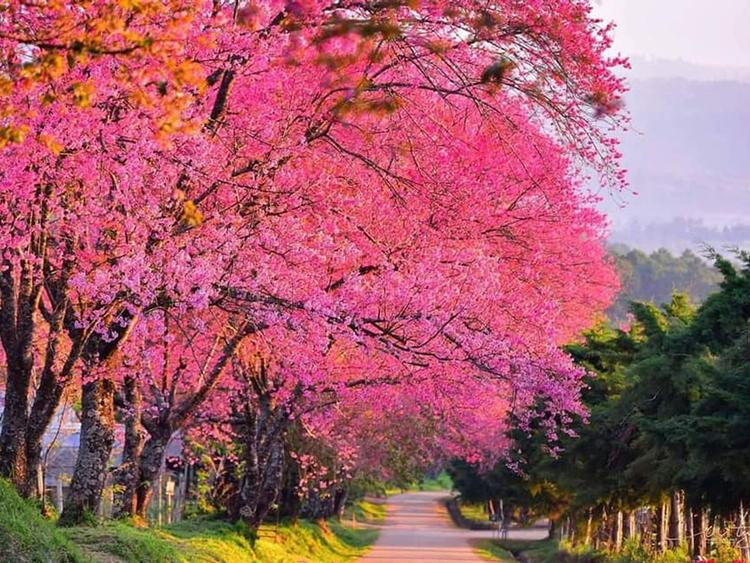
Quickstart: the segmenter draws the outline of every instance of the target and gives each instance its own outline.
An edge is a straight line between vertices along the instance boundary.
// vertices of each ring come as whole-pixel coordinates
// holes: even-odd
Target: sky
[[[750,0],[595,0],[596,14],[606,20],[615,21],[618,27],[615,33],[615,49],[626,55],[660,59],[674,59],[701,65],[729,67],[750,67]]]

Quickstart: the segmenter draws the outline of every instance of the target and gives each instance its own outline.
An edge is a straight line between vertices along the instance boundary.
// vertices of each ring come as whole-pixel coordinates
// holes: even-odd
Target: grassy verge
[[[569,550],[554,540],[523,541],[519,540],[480,540],[474,544],[475,551],[485,559],[507,563],[522,561],[526,563],[595,563],[607,561],[601,558],[601,554],[585,549]]]
[[[60,529],[40,516],[36,508],[19,497],[10,485],[0,482],[0,561],[11,563],[153,563],[261,563],[343,563],[354,560],[364,554],[377,537],[378,530],[370,524],[382,521],[385,513],[384,506],[364,501],[356,504],[351,510],[360,524],[350,525],[345,521],[283,523],[277,526],[267,525],[261,527],[254,542],[243,526],[212,520],[189,520],[159,529],[140,529],[123,522],[109,522],[96,527],[79,527]]]
[[[484,504],[473,504],[462,502],[459,497],[457,501],[459,509],[463,518],[469,521],[485,525],[488,521],[488,515]]]
[[[346,509],[343,520],[346,521],[351,521],[353,516],[357,522],[362,522],[374,524],[379,524],[384,521],[386,514],[386,507],[384,502],[375,502],[365,499],[357,502]]]
[[[362,555],[377,536],[377,529],[355,529],[337,522],[315,523],[304,521],[294,524],[261,527],[256,542],[251,542],[242,527],[223,522],[194,520],[183,522],[157,530],[140,530],[123,523],[111,523],[94,528],[73,528],[67,531],[70,537],[92,561],[110,562],[147,563],[155,561],[170,563],[194,562],[199,563],[278,563],[291,561],[300,562],[341,563],[350,561]]]
[[[683,563],[692,559],[685,548],[676,548],[663,554],[651,554],[642,549],[637,541],[630,542],[626,541],[621,553],[611,553],[595,550],[589,546],[572,546],[566,543],[553,540],[527,541],[514,540],[480,540],[474,544],[475,550],[478,554],[486,559],[506,563],[517,561],[528,563]],[[738,560],[739,555],[730,548],[719,546],[711,556],[718,563],[732,563]]]
[[[472,543],[475,552],[484,559],[491,561],[499,561],[503,563],[516,563],[517,560],[512,553],[501,547],[497,541],[491,540],[478,540]]]
[[[569,554],[561,550],[557,541],[548,539],[546,540],[532,541],[508,540],[493,542],[500,548],[512,554],[517,559],[521,559],[529,563],[548,563],[570,561],[575,561],[575,559],[567,559]]]
[[[20,498],[11,485],[0,479],[0,561],[11,563],[31,562],[72,563],[85,562],[83,554],[67,537],[50,522],[41,517],[37,508]]]

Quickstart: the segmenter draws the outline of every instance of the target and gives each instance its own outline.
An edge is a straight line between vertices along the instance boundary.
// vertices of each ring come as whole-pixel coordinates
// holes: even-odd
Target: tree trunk
[[[119,518],[137,515],[137,498],[138,486],[141,478],[140,469],[140,463],[145,441],[145,431],[142,425],[142,398],[140,386],[137,380],[132,377],[125,377],[123,393],[124,405],[124,418],[125,432],[122,458],[122,462],[115,472],[115,481],[116,487],[114,499],[114,517]]]
[[[685,540],[685,525],[683,499],[683,495],[682,491],[674,491],[671,496],[670,501],[670,513],[668,539],[668,545],[671,547],[677,547],[683,544]]]
[[[137,516],[145,520],[148,513],[148,509],[153,497],[153,492],[156,487],[160,475],[166,448],[172,435],[171,427],[167,426],[161,426],[154,429],[144,444],[139,463],[139,480],[136,497],[137,503],[136,512]]]
[[[743,562],[750,560],[750,546],[748,543],[747,520],[747,514],[744,506],[744,502],[740,500],[740,505],[738,517],[738,533],[740,541],[740,548]]]
[[[107,474],[107,468],[114,440],[114,382],[107,377],[101,378],[83,385],[81,431],[80,444],[75,468],[68,495],[65,501],[63,513],[59,521],[61,525],[75,525],[89,521],[96,516]]]
[[[616,517],[616,523],[614,543],[614,547],[615,551],[619,553],[621,551],[623,542],[623,528],[624,522],[623,511],[619,510]]]
[[[657,541],[658,545],[658,549],[661,553],[665,553],[668,549],[669,525],[669,506],[668,501],[662,500],[658,517],[658,536]]]
[[[260,525],[268,514],[279,495],[283,479],[284,457],[284,450],[283,435],[276,434],[267,437],[259,443],[246,444],[245,467],[239,493],[239,516],[254,529]]]
[[[627,520],[628,522],[627,526],[628,530],[627,535],[628,538],[632,538],[637,537],[638,534],[636,516],[636,510],[632,510],[628,512],[628,516]]]
[[[584,545],[591,545],[592,520],[593,522],[593,509],[589,507],[585,534]]]
[[[346,488],[342,487],[337,489],[335,493],[334,500],[334,514],[340,522],[343,517],[346,505],[346,502],[348,494]]]
[[[26,431],[28,419],[28,408],[31,374],[31,365],[24,362],[15,362],[12,358],[8,358],[6,365],[7,372],[2,430],[0,432],[0,476],[4,477],[11,481],[20,493],[27,497],[31,491],[27,490],[28,482],[28,470],[26,454]]]
[[[699,521],[699,534],[696,549],[696,555],[703,557],[707,554],[708,536],[708,513],[707,509],[703,508],[700,510]]]

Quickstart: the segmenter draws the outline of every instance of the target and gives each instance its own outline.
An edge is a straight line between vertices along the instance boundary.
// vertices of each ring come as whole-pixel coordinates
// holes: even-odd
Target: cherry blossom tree
[[[125,512],[146,510],[149,487],[132,496],[134,478],[150,483],[170,435],[190,424],[200,409],[224,412],[211,397],[243,341],[275,359],[273,385],[260,392],[246,376],[244,406],[252,418],[269,392],[287,419],[305,415],[325,429],[335,404],[354,413],[364,396],[394,402],[393,389],[404,389],[404,412],[427,412],[440,422],[441,449],[478,456],[498,449],[503,416],[511,410],[522,414],[541,397],[547,405],[550,438],[578,408],[580,374],[557,347],[585,327],[608,303],[617,285],[603,249],[606,220],[592,209],[596,200],[582,188],[583,169],[593,170],[615,188],[623,183],[614,136],[623,85],[611,70],[624,61],[606,58],[608,28],[592,18],[587,0],[552,0],[522,3],[500,0],[492,4],[301,2],[90,2],[84,10],[11,2],[0,23],[3,102],[0,203],[2,347],[6,366],[6,412],[0,437],[0,470],[29,495],[36,479],[40,439],[63,394],[80,385],[83,403],[81,448],[67,509],[72,522],[97,506],[113,441],[116,388],[121,385],[130,423],[126,452],[137,471],[126,474]],[[477,404],[490,405],[487,418],[474,416]]]

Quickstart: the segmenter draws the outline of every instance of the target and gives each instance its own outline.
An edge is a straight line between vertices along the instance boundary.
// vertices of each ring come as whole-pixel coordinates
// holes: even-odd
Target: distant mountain
[[[631,130],[623,136],[622,150],[632,189],[639,195],[632,197],[626,194],[607,197],[603,206],[614,222],[612,240],[649,250],[665,247],[678,252],[686,248],[697,249],[702,242],[718,246],[747,244],[750,223],[750,82],[742,81],[743,73],[735,69],[714,69],[713,80],[709,69],[686,64],[657,62],[639,65],[636,60],[626,102],[632,117]],[[729,81],[715,78],[733,73],[738,79]],[[678,75],[703,76],[701,80]],[[656,77],[657,71],[671,77]]]
[[[700,65],[680,60],[658,59],[639,57],[630,57],[631,69],[629,73],[630,77],[642,80],[672,78],[683,78],[698,81],[729,81],[750,82],[750,68],[726,66],[710,66]]]

